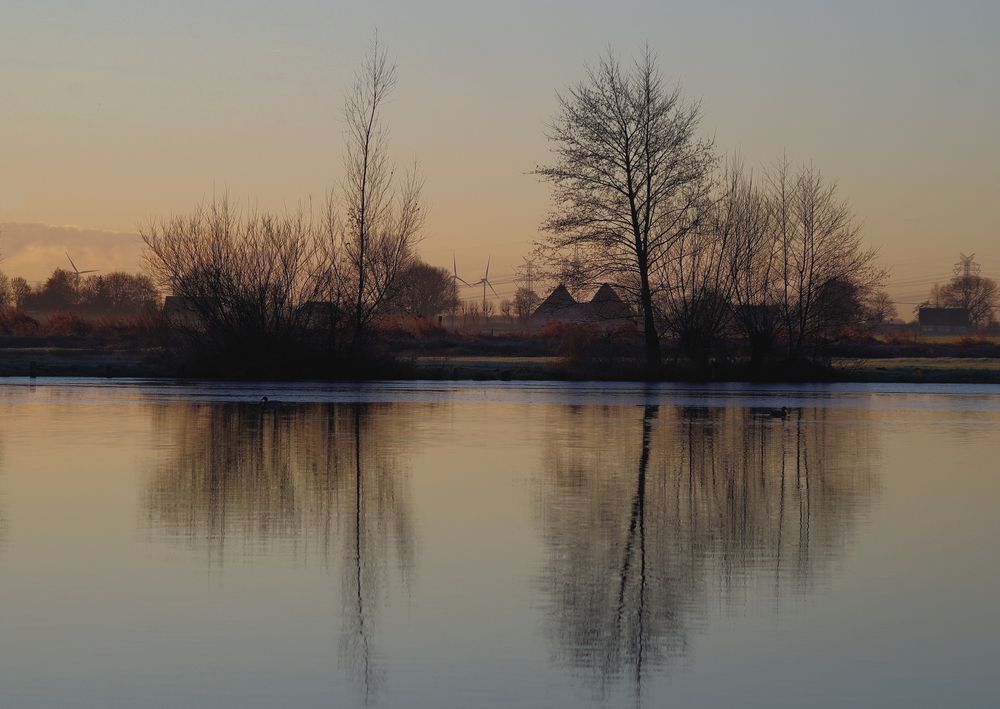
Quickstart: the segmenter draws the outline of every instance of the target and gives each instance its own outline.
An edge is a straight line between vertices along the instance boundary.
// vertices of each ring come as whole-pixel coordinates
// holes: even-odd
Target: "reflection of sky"
[[[208,564],[196,548],[164,536],[149,536],[146,504],[157,461],[170,459],[178,442],[165,420],[185,393],[176,387],[14,386],[0,389],[0,430],[4,455],[0,476],[0,507],[7,525],[0,560],[0,704],[23,707],[58,705],[61,697],[72,706],[323,706],[357,704],[357,687],[341,672],[342,582],[340,552],[327,562],[282,544],[229,555],[224,565]],[[773,594],[751,585],[736,608],[710,602],[684,659],[668,676],[650,673],[645,695],[678,706],[762,705],[771,706],[985,706],[997,693],[994,600],[1000,590],[994,541],[999,533],[993,461],[1000,457],[994,389],[959,389],[959,397],[932,397],[910,388],[902,397],[856,391],[852,398],[864,412],[841,406],[805,419],[812,436],[822,424],[860,444],[840,456],[857,456],[876,472],[880,491],[816,586],[775,606]],[[635,435],[647,396],[626,395],[622,386],[606,401],[584,386],[567,401],[548,388],[505,384],[458,387],[451,400],[432,407],[405,403],[391,408],[408,434],[392,446],[404,467],[416,550],[407,585],[391,570],[372,630],[384,684],[378,698],[388,706],[581,706],[593,695],[556,665],[536,581],[549,559],[536,515],[553,489],[547,451],[571,434],[573,419],[604,420],[602,436]],[[663,389],[654,437],[676,422],[673,398],[689,396],[677,388]],[[251,395],[247,388],[210,388],[191,397],[204,401]],[[783,394],[822,408],[827,401],[785,389]],[[305,389],[274,387],[284,397],[309,398]],[[630,439],[623,449],[633,464],[641,441]],[[419,400],[411,382],[397,392],[404,399]],[[346,388],[333,388],[315,397],[347,397]],[[764,421],[767,430],[785,431],[788,421]],[[376,396],[388,397],[393,385],[375,385]]]
[[[477,273],[491,252],[497,277],[512,272],[537,229],[548,200],[546,188],[526,173],[547,158],[543,127],[553,110],[555,93],[582,76],[582,67],[610,43],[629,55],[648,39],[667,73],[704,102],[704,129],[726,154],[738,149],[749,162],[771,161],[786,151],[793,162],[812,161],[842,186],[897,278],[945,277],[959,250],[976,253],[995,276],[1000,258],[995,241],[997,176],[1000,55],[994,35],[1000,6],[990,0],[850,2],[588,2],[409,2],[390,0],[363,3],[297,2],[34,2],[7,0],[0,25],[0,66],[5,67],[0,184],[0,221],[43,222],[130,231],[149,216],[189,209],[218,187],[229,186],[235,198],[277,208],[322,195],[340,174],[340,110],[345,86],[375,27],[400,62],[400,87],[391,107],[392,137],[401,163],[417,156],[426,170],[431,216],[425,253],[443,264],[456,249],[461,267]]]

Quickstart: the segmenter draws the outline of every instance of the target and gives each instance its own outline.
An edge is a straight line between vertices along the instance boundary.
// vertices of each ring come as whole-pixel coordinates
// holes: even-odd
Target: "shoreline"
[[[175,379],[181,375],[164,360],[162,350],[148,350],[36,347],[32,348],[0,348],[0,380],[9,377],[81,377]],[[472,381],[638,381],[636,376],[607,376],[607,371],[575,370],[563,358],[550,356],[437,355],[400,357],[398,371],[391,372],[389,378],[403,380]],[[844,382],[867,383],[1000,384],[1000,358],[976,357],[935,357],[931,356],[872,359],[844,357],[834,359],[830,378],[770,379],[756,383],[823,383]],[[721,377],[708,379],[668,378],[657,380],[663,382],[754,383],[746,379]],[[315,379],[289,376],[286,381],[302,381]],[[206,381],[220,381],[220,378],[202,378]],[[347,376],[344,381],[360,381]],[[185,375],[184,379],[202,379]]]

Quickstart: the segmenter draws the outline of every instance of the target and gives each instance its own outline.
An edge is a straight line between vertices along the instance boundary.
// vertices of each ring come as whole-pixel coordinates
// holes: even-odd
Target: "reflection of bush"
[[[353,539],[360,488],[363,522],[377,526],[386,536],[398,537],[401,543],[408,544],[409,512],[404,475],[389,452],[399,430],[386,431],[384,407],[305,405],[270,409],[251,404],[188,404],[162,409],[160,427],[167,431],[168,440],[149,485],[146,502],[151,528],[159,533],[222,554],[227,544],[244,544],[252,551],[283,540],[326,555],[333,540]]]
[[[146,499],[149,526],[156,533],[208,551],[211,559],[223,564],[233,552],[252,553],[279,544],[293,545],[297,554],[316,555],[341,566],[343,611],[342,655],[367,697],[375,690],[379,675],[371,660],[376,611],[384,599],[388,570],[393,559],[405,585],[414,559],[408,482],[395,454],[406,439],[410,418],[388,405],[305,405],[267,409],[254,404],[192,404],[172,405],[157,412],[159,428],[167,430],[166,448],[152,475]]]
[[[547,598],[550,633],[563,662],[596,678],[602,687],[625,672],[639,685],[643,669],[659,666],[686,651],[692,631],[705,621],[707,604],[713,597],[732,607],[743,601],[750,590],[807,590],[828,571],[832,559],[843,550],[860,511],[869,504],[874,486],[866,427],[842,423],[840,411],[824,409],[796,412],[787,421],[765,419],[738,409],[671,409],[648,406],[644,409],[572,408],[555,425],[563,431],[550,444],[540,515],[549,561],[539,580]]]

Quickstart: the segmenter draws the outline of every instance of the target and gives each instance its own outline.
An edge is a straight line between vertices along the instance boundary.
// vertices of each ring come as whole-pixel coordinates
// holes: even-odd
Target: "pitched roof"
[[[601,285],[588,304],[591,316],[596,319],[610,320],[615,319],[626,319],[632,316],[630,308],[610,285],[605,283]]]
[[[608,284],[606,283],[601,285],[590,301],[593,303],[597,303],[612,302],[617,303],[622,302],[616,291]]]
[[[537,308],[534,315],[546,315],[561,312],[579,305],[573,297],[566,288],[564,284],[559,284],[552,292]]]

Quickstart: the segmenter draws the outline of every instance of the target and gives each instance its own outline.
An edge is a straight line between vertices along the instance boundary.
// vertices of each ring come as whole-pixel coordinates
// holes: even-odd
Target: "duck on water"
[[[268,396],[264,394],[257,403],[261,409],[275,409],[281,406],[280,402],[270,400]]]

